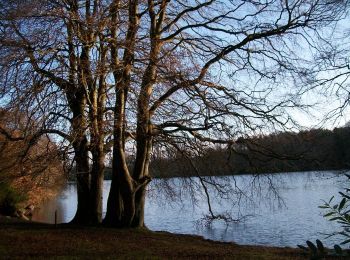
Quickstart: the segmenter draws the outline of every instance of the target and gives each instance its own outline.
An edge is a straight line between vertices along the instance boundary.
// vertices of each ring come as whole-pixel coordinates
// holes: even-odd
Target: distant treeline
[[[283,172],[350,169],[350,127],[345,127],[332,130],[318,129],[296,133],[287,132],[279,133],[247,139],[240,138],[236,144],[229,147],[220,147],[205,149],[200,156],[190,158],[179,153],[175,154],[170,158],[158,157],[153,159],[151,165],[150,170],[153,177],[172,177],[204,175],[227,175],[253,173],[266,173]],[[105,179],[111,179],[111,169],[107,167],[105,173]]]
[[[201,156],[188,158],[179,154],[171,158],[158,158],[154,159],[151,165],[151,173],[155,177],[194,176],[198,174],[203,175],[227,175],[251,173],[265,173],[320,170],[337,170],[350,168],[350,128],[346,127],[332,130],[317,129],[295,133],[287,132],[274,134],[248,139],[242,139],[238,140],[237,144],[225,148],[221,147],[206,149]]]

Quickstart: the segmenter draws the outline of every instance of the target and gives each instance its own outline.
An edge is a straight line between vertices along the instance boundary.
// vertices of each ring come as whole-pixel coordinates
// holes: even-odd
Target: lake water
[[[267,174],[258,176],[250,175],[205,178],[211,197],[211,203],[214,213],[219,214],[225,212],[230,213],[233,218],[242,219],[238,222],[226,224],[222,221],[215,221],[208,226],[203,216],[208,213],[208,205],[199,181],[195,178],[172,178],[164,180],[153,180],[149,188],[146,205],[145,220],[147,227],[153,230],[187,234],[196,234],[212,240],[233,241],[239,244],[285,246],[295,247],[299,244],[305,244],[305,240],[312,240],[321,239],[327,246],[331,246],[342,241],[338,238],[334,237],[326,239],[324,233],[329,233],[340,228],[337,224],[326,220],[321,216],[326,213],[317,207],[323,204],[322,200],[328,200],[331,196],[336,195],[335,201],[339,200],[338,193],[348,184],[344,175],[338,172],[302,172],[298,173]],[[73,183],[68,185],[56,200],[47,202],[33,215],[33,220],[54,223],[54,211],[58,212],[59,222],[68,222],[73,218],[76,208],[76,188]],[[106,205],[106,198],[110,185],[110,181],[104,181],[104,210]],[[219,192],[214,188],[219,186],[226,192]],[[215,181],[216,186],[212,185]]]

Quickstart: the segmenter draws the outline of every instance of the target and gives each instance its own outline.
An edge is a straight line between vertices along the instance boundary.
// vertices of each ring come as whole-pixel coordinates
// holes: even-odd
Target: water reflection
[[[55,198],[56,199],[45,201],[39,208],[34,211],[33,215],[32,220],[40,222],[51,223],[52,225],[55,221],[55,211],[57,211],[57,223],[65,223],[70,221],[74,216],[77,206],[77,200],[76,187],[75,183],[68,183],[67,185],[60,195]],[[105,191],[107,191],[107,187],[105,187]]]

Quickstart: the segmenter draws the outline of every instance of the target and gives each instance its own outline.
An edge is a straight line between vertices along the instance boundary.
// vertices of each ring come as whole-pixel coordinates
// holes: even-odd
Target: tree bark
[[[75,152],[76,171],[77,191],[77,197],[78,203],[77,210],[75,216],[72,221],[72,223],[79,224],[90,224],[90,206],[89,202],[90,194],[90,172],[88,152],[88,143],[87,138],[85,132],[85,127],[86,123],[84,117],[84,110],[86,102],[84,93],[76,91],[75,93],[71,88],[67,94],[68,102],[73,112],[72,127],[72,131],[75,136],[74,140],[72,144]]]
[[[76,175],[77,189],[77,210],[75,215],[71,223],[85,225],[90,223],[90,208],[89,201],[90,189],[89,185],[90,173],[88,159],[88,151],[86,145],[86,137],[80,142],[73,146],[75,146]]]
[[[111,188],[108,199],[106,216],[104,220],[104,224],[115,227],[130,227],[135,214],[135,204],[134,181],[131,177],[127,166],[124,149],[125,103],[124,105],[125,97],[125,89],[122,84],[117,86],[118,90],[116,99],[114,127],[113,131],[114,133],[113,155],[112,170],[113,174],[112,179]]]
[[[105,60],[106,52],[103,45],[101,48],[101,55],[100,64],[102,68],[98,85],[94,84],[90,90],[90,97],[91,105],[90,103],[91,140],[92,163],[91,182],[91,197],[90,199],[92,208],[91,211],[91,224],[100,224],[102,220],[103,208],[103,187],[105,163],[104,138],[105,138],[104,121],[103,117],[105,110],[106,97],[105,70]]]
[[[91,173],[91,179],[90,198],[89,200],[91,204],[91,216],[90,223],[94,225],[100,224],[102,220],[103,206],[103,190],[104,172],[105,166],[104,161],[105,157],[103,151],[98,151],[93,153],[93,161]]]

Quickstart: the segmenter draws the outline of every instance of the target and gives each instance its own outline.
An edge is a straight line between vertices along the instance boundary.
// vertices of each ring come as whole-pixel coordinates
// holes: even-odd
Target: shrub
[[[7,184],[5,183],[0,183],[0,214],[5,215],[14,215],[16,211],[18,208],[18,204],[22,202],[26,199],[24,195],[17,192]]]
[[[342,230],[333,233],[328,236],[341,235],[344,239],[341,244],[346,244],[350,243],[350,189],[346,188],[343,192],[339,192],[341,199],[339,203],[333,203],[334,195],[327,203],[325,200],[324,205],[318,207],[327,210],[326,214],[323,216],[331,221],[335,221],[341,225]],[[350,182],[350,175],[345,174],[349,180]]]

